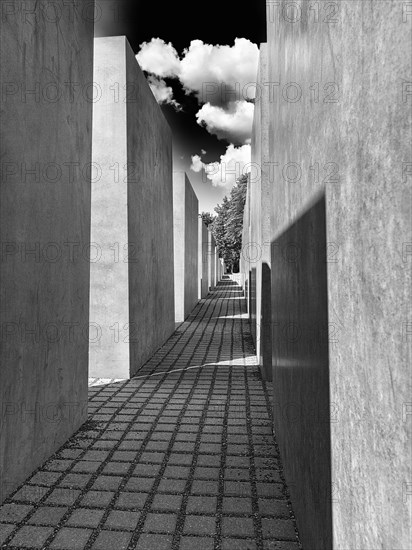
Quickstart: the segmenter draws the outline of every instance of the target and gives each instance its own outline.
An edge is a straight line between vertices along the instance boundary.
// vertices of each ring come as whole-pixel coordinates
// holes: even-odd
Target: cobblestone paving
[[[90,387],[89,421],[46,463],[29,478],[0,508],[0,544],[2,548],[122,550],[296,550],[300,548],[274,439],[271,430],[269,399],[255,365],[240,287],[226,279],[194,309],[190,317],[132,380]]]

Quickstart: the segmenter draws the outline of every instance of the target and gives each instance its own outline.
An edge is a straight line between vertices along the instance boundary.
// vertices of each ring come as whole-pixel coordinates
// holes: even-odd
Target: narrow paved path
[[[58,453],[38,470],[0,509],[0,542],[3,548],[123,550],[300,550],[271,428],[269,397],[259,378],[239,286],[228,279],[195,308],[191,316],[133,379],[90,388],[89,421]]]

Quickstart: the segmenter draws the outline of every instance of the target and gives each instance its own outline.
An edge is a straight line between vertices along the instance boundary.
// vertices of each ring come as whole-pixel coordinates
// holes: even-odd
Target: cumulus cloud
[[[192,159],[191,170],[195,172],[200,172],[204,167],[205,166],[201,159],[202,158],[198,155],[195,155],[190,158]]]
[[[159,104],[170,104],[174,106],[176,110],[181,110],[181,106],[173,98],[173,90],[169,85],[168,87],[166,83],[163,79],[159,78],[154,75],[148,75],[148,81],[149,85],[156,99]]]
[[[215,135],[220,139],[226,139],[229,141],[234,141],[240,143],[244,143],[249,140],[251,135],[253,122],[254,105],[245,101],[237,101],[228,104],[226,108],[211,105],[210,103],[206,103],[198,112],[196,116],[198,124],[204,126],[210,133]]]
[[[180,60],[177,52],[171,43],[167,43],[159,38],[152,38],[151,42],[145,42],[140,45],[140,50],[136,56],[137,61],[143,70],[163,78],[168,77],[176,77],[180,71]]]
[[[143,70],[161,78],[169,77],[178,79],[187,94],[194,93],[202,107],[197,114],[198,123],[220,139],[224,139],[238,143],[244,143],[250,138],[254,105],[250,102],[255,96],[255,85],[259,53],[257,45],[244,38],[237,38],[232,46],[207,44],[200,40],[193,40],[188,48],[184,50],[181,58],[171,43],[167,43],[159,38],[154,38],[149,42],[145,42],[140,46],[140,50],[136,57]],[[169,96],[168,103],[173,99]]]
[[[227,147],[226,152],[220,157],[220,161],[207,164],[202,162],[201,157],[197,155],[192,156],[192,163],[191,168],[195,173],[204,170],[207,179],[211,181],[214,187],[224,187],[230,189],[235,183],[240,176],[250,171],[251,155],[251,146],[247,144],[240,147],[236,147],[232,144]]]
[[[194,92],[201,103],[222,104],[232,101],[255,97],[253,93],[248,88],[248,84],[255,84],[258,64],[259,52],[257,45],[244,38],[236,38],[233,46],[223,45],[214,45],[206,44],[200,40],[191,41],[189,48],[185,49],[180,65],[179,79],[188,93]]]

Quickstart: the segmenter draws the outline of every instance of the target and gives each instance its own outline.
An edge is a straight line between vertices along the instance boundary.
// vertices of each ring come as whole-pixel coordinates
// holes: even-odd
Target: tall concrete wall
[[[90,320],[96,328],[90,344],[90,376],[110,378],[129,378],[161,346],[174,330],[173,251],[173,209],[171,132],[125,37],[121,36],[95,39],[94,81],[101,91],[101,99],[94,104],[93,119],[93,161],[101,172],[92,185],[92,221],[91,238],[100,252],[99,260],[91,263],[91,305]]]
[[[208,269],[209,289],[212,290],[216,287],[216,272],[215,268],[216,260],[216,247],[215,240],[211,232],[212,231],[208,231],[209,235],[208,236]]]
[[[93,23],[82,15],[82,10],[73,10],[63,1],[56,0],[53,7],[60,16],[58,21],[46,13],[49,2],[41,1],[34,3],[24,18],[19,3],[2,6],[0,41],[0,85],[2,89],[0,127],[0,236],[2,247],[0,267],[0,321],[2,333],[0,357],[0,502],[34,470],[61,446],[87,418],[87,378],[89,294],[90,175],[92,108],[90,85],[93,80]]]
[[[261,44],[260,49],[259,67],[257,76],[258,92],[256,96],[252,136],[252,172],[250,178],[250,232],[251,246],[249,251],[251,266],[251,321],[255,338],[257,357],[262,376],[266,380],[272,380],[271,314],[271,258],[270,249],[271,227],[271,215],[272,205],[271,201],[272,187],[269,156],[269,89],[267,85],[269,81],[267,55],[267,44]]]
[[[175,321],[180,323],[184,321],[198,302],[198,248],[199,244],[198,237],[198,199],[185,172],[177,171],[173,173],[173,178],[174,250],[175,294]]]
[[[222,260],[217,254],[217,282],[218,282],[222,279],[223,271]]]
[[[208,231],[207,227],[204,223],[200,217],[199,219],[199,299],[202,299],[206,297],[209,291],[208,272]]]
[[[251,319],[251,311],[252,307],[251,302],[251,257],[253,257],[253,247],[251,243],[251,229],[250,222],[251,198],[250,194],[251,186],[249,179],[247,186],[246,197],[243,216],[242,237],[242,243],[239,266],[240,273],[242,274],[243,285],[246,301],[249,320]]]
[[[346,0],[338,3],[313,5],[300,1],[280,4],[268,1],[268,35],[269,81],[273,83],[270,102],[270,159],[274,164],[272,211],[272,260],[273,370],[276,432],[304,549],[369,550],[380,548],[410,549],[411,533],[411,418],[409,406],[411,391],[410,358],[410,256],[411,100],[411,17],[401,2]]]
[[[216,246],[214,248],[214,272],[215,286],[216,286],[219,280],[218,265],[219,261],[218,250]]]

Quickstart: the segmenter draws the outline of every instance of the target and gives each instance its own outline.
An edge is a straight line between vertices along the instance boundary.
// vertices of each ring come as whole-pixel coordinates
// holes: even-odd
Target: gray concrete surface
[[[328,5],[320,3],[317,15],[309,3],[297,1],[295,8],[268,2],[268,35],[269,81],[275,83],[270,108],[270,155],[274,166],[272,212],[273,241],[285,244],[272,267],[282,285],[272,287],[272,301],[281,288],[299,303],[301,289],[316,285],[313,275],[319,268],[301,265],[299,286],[294,278],[287,278],[293,263],[302,262],[309,252],[287,238],[292,224],[302,222],[302,215],[310,209],[320,194],[325,194],[326,226],[326,247],[313,243],[312,257],[317,254],[319,263],[327,266],[328,323],[331,448],[330,459],[323,455],[326,477],[330,461],[333,522],[333,549],[340,550],[410,549],[411,536],[411,417],[409,408],[411,389],[410,362],[410,294],[411,150],[411,19],[401,2],[351,0]],[[290,470],[285,471],[304,549],[330,550],[328,527],[314,498],[313,488],[318,483],[318,469],[309,471],[304,483],[294,488]],[[317,414],[326,396],[322,393],[324,370],[314,369],[299,356],[289,356],[280,371],[274,368],[274,381],[280,377],[287,383],[288,371],[295,371],[292,396],[284,395],[279,405],[301,398],[301,407],[309,402],[304,394],[317,384],[306,384],[307,376],[319,377],[319,391],[312,395],[310,410],[297,410],[298,418]],[[301,441],[278,434],[282,456],[295,456],[296,468],[305,468],[304,458],[320,444],[317,436],[311,431]],[[317,346],[317,341],[307,336],[306,348]]]
[[[243,216],[242,239],[242,243],[239,266],[239,270],[242,275],[242,284],[244,291],[247,304],[247,309],[249,320],[251,322],[251,312],[252,308],[251,297],[251,257],[253,257],[253,248],[251,244],[251,226],[250,222],[251,214],[251,198],[250,193],[251,189],[249,180],[247,187]],[[255,333],[252,328],[251,334],[255,342]]]
[[[90,343],[90,377],[127,378],[134,374],[142,365],[166,340],[174,330],[173,211],[171,132],[125,37],[121,36],[95,39],[95,66],[94,81],[100,87],[102,96],[94,105],[93,142],[93,160],[100,169],[100,178],[92,185],[92,241],[98,244],[101,254],[99,261],[91,263],[91,306],[90,319],[99,332]]]
[[[198,302],[198,258],[199,254],[198,225],[198,199],[185,172],[175,171],[173,175],[173,198],[174,266],[175,288],[175,322],[183,322]]]
[[[286,476],[290,481],[290,490],[294,500],[298,517],[310,516],[310,528],[312,539],[305,547],[310,549],[323,548],[332,549],[332,496],[330,442],[330,415],[328,341],[328,307],[326,263],[319,261],[317,250],[326,248],[325,203],[323,196],[303,215],[272,243],[272,260],[275,267],[272,272],[273,375],[274,414],[275,432],[278,436]],[[283,252],[292,248],[302,251],[295,261],[284,260]],[[299,523],[304,536],[308,531],[308,524]]]
[[[209,285],[209,289],[212,290],[216,287],[216,251],[215,240],[210,230],[208,230],[209,235],[208,236],[208,269],[209,277],[208,275]]]
[[[2,89],[0,127],[0,237],[2,248],[0,267],[0,323],[2,332],[0,356],[0,434],[0,502],[65,442],[87,418],[87,375],[89,295],[90,179],[92,109],[88,86],[93,81],[93,24],[65,7],[64,2],[57,0],[53,6],[62,14],[58,22],[53,22],[43,14],[49,2],[39,0],[23,18],[17,4],[2,11],[0,42],[0,84]]]
[[[208,268],[208,231],[207,227],[204,223],[200,217],[199,219],[199,299],[205,298],[208,294],[209,288],[208,275],[209,277]]]
[[[251,259],[251,314],[252,332],[255,336],[256,353],[262,376],[266,380],[272,380],[271,312],[271,260],[270,245],[271,233],[272,189],[270,179],[269,141],[269,98],[270,88],[266,85],[269,81],[269,69],[267,59],[267,44],[260,45],[260,54],[257,80],[259,91],[256,96],[252,136],[252,170],[250,180],[250,233],[251,245],[250,251]]]

